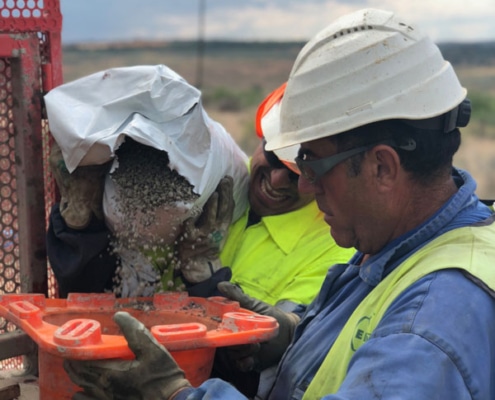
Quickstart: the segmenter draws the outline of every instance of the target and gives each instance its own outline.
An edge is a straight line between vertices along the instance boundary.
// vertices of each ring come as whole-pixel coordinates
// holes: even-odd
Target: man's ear
[[[370,152],[373,176],[377,186],[378,190],[386,192],[392,189],[398,181],[401,175],[402,170],[399,156],[395,149],[387,145],[382,144],[374,147]]]

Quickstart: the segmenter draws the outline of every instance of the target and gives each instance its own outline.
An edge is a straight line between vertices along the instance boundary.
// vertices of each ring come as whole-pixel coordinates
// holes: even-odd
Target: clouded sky
[[[337,17],[357,9],[369,7],[388,9],[397,12],[410,22],[416,23],[437,42],[457,41],[464,42],[495,40],[495,0],[60,0],[63,17],[62,39],[64,44],[82,42],[109,41],[194,39],[198,38],[199,5],[204,4],[204,31],[206,39],[253,40],[307,40]]]

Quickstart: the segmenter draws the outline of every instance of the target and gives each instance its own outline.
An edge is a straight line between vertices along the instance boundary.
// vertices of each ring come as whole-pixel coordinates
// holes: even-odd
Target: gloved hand
[[[183,225],[183,232],[181,236],[177,247],[178,257],[182,274],[187,282],[192,283],[199,283],[209,278],[222,267],[221,261],[219,259],[219,254],[222,249],[226,239],[229,227],[232,221],[234,208],[233,189],[233,179],[229,175],[221,179],[216,189],[212,194],[204,206],[202,214],[196,219],[191,218],[185,221]]]
[[[178,391],[191,386],[189,382],[168,351],[160,345],[142,323],[126,312],[117,312],[114,317],[114,321],[118,324],[136,358],[132,360],[102,360],[94,361],[66,360],[63,366],[73,382],[85,390],[84,392],[74,395],[73,399],[77,399],[128,400],[140,399],[155,400],[167,400],[172,398]]]
[[[50,166],[61,195],[60,208],[61,215],[68,227],[74,229],[78,230],[86,228],[89,224],[93,215],[102,221],[103,217],[102,202],[105,176],[111,167],[111,162],[100,165],[94,165],[77,167],[71,174],[67,169],[62,154],[61,150],[57,143],[53,142],[49,158]]]
[[[293,313],[287,313],[278,308],[251,297],[245,294],[240,287],[229,282],[221,282],[217,285],[218,289],[226,298],[239,302],[241,307],[255,312],[259,314],[273,317],[279,322],[279,331],[277,336],[267,342],[236,346],[226,348],[229,354],[228,356],[236,368],[244,372],[254,370],[259,372],[271,366],[278,364],[282,356],[292,340],[295,329],[300,320],[299,316]]]

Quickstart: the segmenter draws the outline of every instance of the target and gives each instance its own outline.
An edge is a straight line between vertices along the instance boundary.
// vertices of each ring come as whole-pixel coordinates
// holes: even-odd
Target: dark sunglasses
[[[324,175],[341,162],[353,156],[366,151],[380,144],[385,144],[408,151],[413,151],[416,147],[416,142],[412,139],[407,139],[406,143],[402,145],[396,145],[396,143],[389,141],[380,142],[358,147],[324,158],[316,160],[303,160],[299,155],[295,159],[296,164],[301,172],[301,174],[306,180],[312,184],[314,184]]]
[[[294,159],[303,177],[312,184],[316,183],[320,178],[341,162],[355,155],[368,150],[373,146],[367,145],[369,146],[363,146],[346,151],[324,158],[316,160],[304,160],[298,156]]]

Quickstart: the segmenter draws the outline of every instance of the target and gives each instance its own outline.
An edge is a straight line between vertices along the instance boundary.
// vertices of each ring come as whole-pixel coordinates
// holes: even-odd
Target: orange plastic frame
[[[0,296],[0,316],[10,321],[29,335],[38,345],[40,349],[64,358],[87,359],[132,358],[132,354],[123,335],[119,335],[118,326],[111,320],[116,311],[127,311],[141,321],[152,333],[156,339],[170,351],[176,351],[209,347],[217,347],[266,341],[278,333],[278,324],[274,318],[257,314],[240,307],[238,303],[221,297],[200,298],[190,297],[185,293],[160,293],[151,298],[116,299],[113,294],[69,294],[67,299],[51,299],[39,294],[9,294]]]

